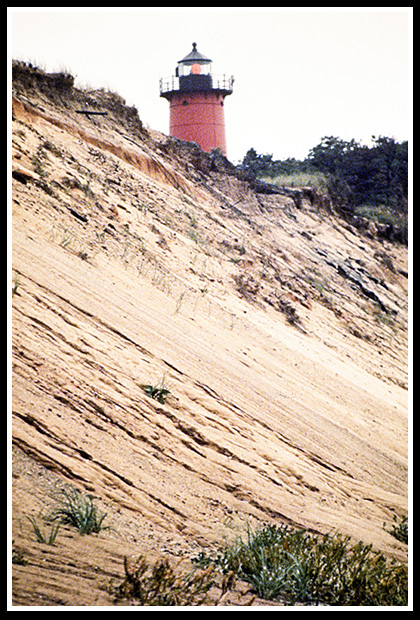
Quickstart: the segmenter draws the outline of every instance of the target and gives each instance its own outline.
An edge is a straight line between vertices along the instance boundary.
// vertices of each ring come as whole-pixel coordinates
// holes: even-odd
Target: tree
[[[392,206],[400,210],[405,210],[408,191],[408,145],[407,141],[398,144],[394,139],[381,136],[377,138],[372,136],[375,144],[374,151],[374,159],[377,172],[376,179],[378,186],[378,197],[382,203],[388,206]]]
[[[313,167],[329,175],[331,188],[344,194],[347,203],[352,207],[364,204],[380,205],[401,210],[406,209],[408,186],[408,142],[398,143],[394,139],[381,136],[377,138],[373,135],[374,147],[363,146],[354,140],[347,142],[332,136],[328,136],[321,139],[321,143],[311,149],[306,162]]]
[[[347,148],[347,143],[337,137],[327,136],[322,138],[320,143],[311,149],[307,158],[308,163],[314,168],[323,172],[336,175],[342,170],[344,155]]]
[[[328,177],[328,185],[331,196],[338,206],[347,211],[352,211],[359,206],[384,207],[406,214],[407,210],[408,184],[408,142],[397,143],[394,138],[372,136],[373,146],[363,145],[353,139],[348,141],[332,136],[326,136],[321,139],[320,143],[311,149],[306,159],[302,161],[291,158],[284,160],[273,160],[273,155],[259,155],[254,148],[249,149],[239,167],[254,176],[272,176],[302,172],[320,171]]]
[[[254,148],[250,148],[247,152],[242,162],[239,167],[243,170],[249,173],[254,176],[261,175],[265,174],[270,175],[272,171],[273,162],[272,155],[259,155]]]

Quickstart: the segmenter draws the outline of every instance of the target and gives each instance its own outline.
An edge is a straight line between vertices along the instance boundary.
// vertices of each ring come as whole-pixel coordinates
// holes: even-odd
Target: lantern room
[[[176,70],[176,75],[179,77],[183,77],[189,75],[207,75],[211,73],[211,66],[212,60],[204,56],[204,55],[197,51],[197,43],[194,42],[192,51],[180,61],[178,63]]]
[[[181,91],[195,91],[212,88],[211,73],[211,65],[212,61],[199,52],[197,50],[197,45],[194,41],[192,51],[180,61],[179,61],[175,71],[175,76],[179,78],[179,87]]]

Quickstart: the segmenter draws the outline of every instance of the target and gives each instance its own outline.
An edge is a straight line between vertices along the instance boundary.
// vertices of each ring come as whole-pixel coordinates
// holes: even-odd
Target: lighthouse
[[[213,75],[212,70],[212,61],[197,50],[197,44],[194,42],[190,53],[177,63],[174,75],[168,78],[160,78],[160,96],[166,98],[170,105],[170,135],[182,140],[195,142],[205,151],[209,152],[217,148],[226,155],[226,144],[224,110],[224,98],[232,93],[233,78],[225,75]]]

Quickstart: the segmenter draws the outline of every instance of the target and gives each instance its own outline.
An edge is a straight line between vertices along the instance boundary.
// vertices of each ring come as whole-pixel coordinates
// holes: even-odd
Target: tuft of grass
[[[20,282],[17,277],[13,280],[12,294],[12,298],[15,294],[18,294],[19,295],[18,291],[19,285],[20,287]]]
[[[164,375],[160,383],[156,385],[144,384],[140,386],[148,396],[156,400],[161,404],[165,404],[167,398],[171,391],[165,386],[165,377]]]
[[[40,177],[44,178],[48,176],[48,173],[46,169],[46,165],[48,161],[48,157],[43,145],[41,143],[38,147],[35,153],[32,154],[31,158],[31,162],[34,170]]]
[[[82,534],[98,533],[103,529],[108,529],[102,525],[107,513],[103,513],[94,505],[92,496],[88,494],[82,494],[79,490],[70,486],[61,490],[57,496],[58,504],[46,518],[47,520],[56,521],[60,524],[65,524],[73,526]]]
[[[49,534],[45,534],[41,529],[34,517],[28,517],[28,519],[32,524],[37,541],[43,544],[53,545],[54,544],[60,527],[60,523],[54,523],[51,528]]]
[[[214,561],[226,572],[233,570],[239,578],[249,582],[260,597],[272,600],[281,598],[292,604],[298,602],[313,605],[321,604],[341,606],[400,606],[407,605],[408,595],[408,578],[407,567],[386,559],[382,554],[373,551],[372,546],[359,542],[353,545],[348,537],[337,534],[316,535],[303,530],[294,530],[288,527],[268,525],[254,532],[249,529],[246,541],[240,537],[230,546],[223,550]]]
[[[125,556],[124,561],[125,578],[117,589],[115,598],[116,602],[129,601],[134,605],[145,606],[182,606],[201,605],[206,602],[208,592],[214,583],[214,567],[210,566],[203,570],[195,568],[189,572],[182,571],[172,566],[167,559],[160,559],[153,565],[149,565],[144,556],[140,556],[136,561],[130,562]]]
[[[392,528],[387,532],[391,533],[398,541],[408,544],[408,517],[403,516],[399,522],[397,515],[394,515]]]

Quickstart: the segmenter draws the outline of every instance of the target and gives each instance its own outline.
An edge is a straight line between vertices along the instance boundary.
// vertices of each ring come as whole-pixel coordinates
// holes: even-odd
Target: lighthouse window
[[[187,106],[188,105],[188,101],[186,100],[185,99],[182,103],[183,106]]]
[[[224,104],[223,100],[222,102],[221,100],[220,105],[223,106]]]

